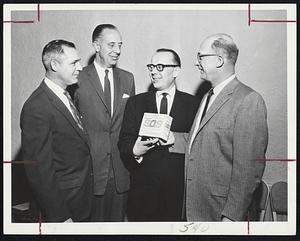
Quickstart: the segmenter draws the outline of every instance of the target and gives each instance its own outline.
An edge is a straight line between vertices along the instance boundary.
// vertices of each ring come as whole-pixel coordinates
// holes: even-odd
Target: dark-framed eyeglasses
[[[154,69],[155,67],[157,70],[157,71],[161,72],[163,71],[165,67],[177,67],[180,65],[176,65],[166,64],[167,65],[163,64],[158,64],[156,65],[152,64],[148,64],[146,65],[149,71],[152,72]]]
[[[200,62],[201,62],[203,57],[215,56],[222,57],[220,55],[214,54],[202,54],[198,53],[197,56],[197,61]]]

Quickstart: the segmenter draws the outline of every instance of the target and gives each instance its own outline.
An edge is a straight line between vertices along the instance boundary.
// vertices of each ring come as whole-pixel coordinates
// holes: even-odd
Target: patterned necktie
[[[104,85],[104,92],[105,100],[107,107],[109,111],[110,116],[111,114],[111,91],[110,82],[108,76],[108,74],[109,70],[107,69],[105,70]]]
[[[71,110],[73,114],[73,117],[78,126],[81,130],[84,130],[83,127],[80,117],[79,113],[72,100],[71,97],[67,91],[64,91],[64,94],[67,98],[69,102]]]
[[[208,107],[211,96],[214,94],[213,89],[211,88],[208,93],[205,105],[201,118],[200,122],[200,124],[205,115]]]
[[[169,94],[165,93],[162,93],[163,96],[161,100],[160,109],[160,114],[167,114],[168,105],[167,101],[167,97],[165,97]]]

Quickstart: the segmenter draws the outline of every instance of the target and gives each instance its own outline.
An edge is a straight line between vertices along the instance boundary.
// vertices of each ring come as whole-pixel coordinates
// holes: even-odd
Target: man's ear
[[[58,61],[55,59],[51,59],[50,63],[50,67],[53,72],[57,72],[59,62],[58,64]]]
[[[95,52],[99,52],[100,51],[100,47],[97,41],[95,41],[92,43],[94,48]]]
[[[216,66],[217,68],[221,68],[224,64],[224,60],[222,56],[219,56],[218,59]]]
[[[178,66],[179,67],[175,67],[173,73],[173,77],[176,78],[179,74],[181,68]]]

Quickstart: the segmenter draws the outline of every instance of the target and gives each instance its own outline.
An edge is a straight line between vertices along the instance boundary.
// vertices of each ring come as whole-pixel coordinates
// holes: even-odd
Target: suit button
[[[90,173],[90,176],[93,176],[93,173]]]

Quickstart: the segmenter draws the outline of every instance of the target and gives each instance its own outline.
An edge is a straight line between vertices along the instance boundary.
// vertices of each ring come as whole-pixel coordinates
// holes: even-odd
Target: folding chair
[[[261,180],[261,182],[255,191],[253,197],[253,201],[249,212],[251,221],[264,221],[269,199],[270,190],[268,184],[263,180]]]
[[[273,219],[273,221],[287,221],[287,182],[280,181],[275,183],[274,183],[271,188],[270,196],[271,202],[271,207]]]

